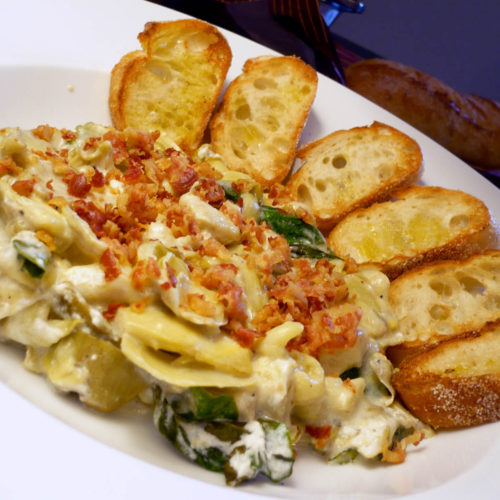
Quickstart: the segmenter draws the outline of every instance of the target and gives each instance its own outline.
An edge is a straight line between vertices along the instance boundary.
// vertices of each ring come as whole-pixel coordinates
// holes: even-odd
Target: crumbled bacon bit
[[[6,174],[11,174],[15,176],[19,174],[24,170],[16,164],[12,158],[8,157],[6,158],[0,159],[0,176],[2,176]]]
[[[167,226],[171,229],[173,234],[176,238],[188,235],[195,235],[199,232],[199,228],[194,218],[189,213],[185,211],[176,203],[172,203],[165,209],[166,221]]]
[[[65,141],[69,142],[73,141],[77,139],[77,137],[76,133],[70,130],[66,129],[61,129],[62,137]]]
[[[305,429],[308,434],[312,437],[316,439],[324,439],[329,437],[331,433],[332,428],[328,425],[320,426],[314,426],[306,425]]]
[[[154,150],[154,145],[156,141],[160,135],[160,131],[154,131],[150,133],[141,131],[139,130],[129,128],[125,130],[126,140],[127,146],[129,150],[135,150],[140,153],[142,157],[149,157],[153,154]]]
[[[129,158],[129,164],[128,168],[124,174],[123,179],[126,184],[135,184],[142,180],[143,180],[143,171],[142,162],[135,160],[137,159]]]
[[[68,188],[68,194],[80,198],[85,198],[88,194],[92,186],[87,180],[87,177],[82,173],[78,174],[74,172],[69,172],[62,180],[67,184]]]
[[[46,186],[50,191],[54,191],[53,184],[52,186],[53,182],[53,179],[50,179],[50,180],[46,182]]]
[[[216,181],[222,179],[222,174],[217,170],[208,162],[202,162],[198,163],[195,163],[193,166],[197,173],[200,178],[208,178],[212,179]]]
[[[225,199],[225,195],[224,191],[218,183],[213,179],[202,178],[193,190],[193,194],[195,194],[203,200],[216,208],[220,208]]]
[[[187,192],[198,179],[198,175],[194,169],[190,165],[191,161],[176,150],[169,150],[170,158],[171,162],[169,167],[166,170],[166,176],[176,195],[179,196]]]
[[[110,303],[107,307],[107,308],[102,314],[105,319],[109,321],[112,321],[115,317],[120,307],[125,307],[126,304],[122,303]]]
[[[189,308],[196,313],[202,316],[209,317],[213,317],[216,312],[216,306],[214,303],[207,301],[203,294],[187,294],[186,298]]]
[[[99,237],[104,235],[103,227],[106,221],[106,215],[92,202],[87,202],[83,200],[75,200],[72,205],[73,210],[84,220],[88,223],[94,233]]]
[[[146,184],[139,184],[128,190],[125,213],[135,218],[135,220],[141,223],[149,223],[155,221],[160,211],[164,210],[164,205],[159,200],[155,199],[155,194],[156,194],[154,186]],[[137,225],[135,222],[129,226],[129,230]]]
[[[321,350],[331,351],[353,347],[357,339],[357,327],[361,318],[361,312],[358,308],[337,316],[332,316],[335,312],[319,311],[315,311],[311,316],[311,320],[307,322],[302,335],[291,340],[287,346],[289,350],[297,350],[309,353],[311,355],[317,357]]]
[[[306,425],[305,428],[306,432],[315,440],[315,446],[319,449],[324,448],[329,439],[331,435],[332,428],[328,425],[320,426],[316,426]]]
[[[48,248],[52,252],[56,250],[56,246],[53,238],[50,234],[43,230],[37,230],[35,234],[38,240],[44,243]]]
[[[121,274],[121,270],[118,261],[112,252],[108,247],[103,253],[100,259],[100,265],[104,268],[105,276],[105,281],[111,281],[117,278]]]
[[[148,259],[139,260],[134,267],[131,277],[132,284],[135,289],[140,290],[144,290],[147,285],[155,278],[159,278],[161,275],[161,271],[158,264],[157,260],[153,257],[149,257]]]
[[[238,270],[234,264],[226,263],[215,265],[208,269],[202,278],[201,284],[207,288],[216,291],[221,302],[223,303],[225,312],[229,319],[244,322],[247,317],[243,291],[241,287],[235,283],[234,279]]]
[[[269,198],[273,201],[274,206],[282,204],[290,203],[294,200],[289,190],[285,185],[279,184],[273,184],[270,188],[268,194]]]
[[[238,271],[237,267],[233,264],[229,263],[221,263],[213,266],[207,269],[201,280],[201,285],[211,290],[217,290],[222,283],[228,282],[234,279]]]
[[[128,158],[127,146],[126,141],[122,133],[115,130],[110,130],[104,134],[103,139],[109,141],[111,144],[113,152],[113,160],[116,165],[119,165],[125,162]]]
[[[12,189],[18,194],[22,196],[29,197],[33,192],[35,183],[37,179],[33,178],[28,180],[18,180],[12,185]]]
[[[56,130],[55,128],[48,125],[39,125],[39,126],[32,130],[33,135],[45,141],[49,142],[52,138]]]
[[[100,170],[97,169],[96,168],[92,177],[91,184],[94,187],[98,188],[104,186],[104,185],[106,181],[104,176]]]
[[[240,200],[243,201],[240,197],[237,204],[240,208],[239,210],[232,202],[224,201],[222,205],[219,210],[230,219],[232,223],[240,229],[240,231],[243,231],[245,226],[245,221],[243,217],[240,204]]]
[[[293,320],[301,322],[305,327],[302,335],[291,340],[286,348],[291,350],[295,349],[317,356],[322,349],[333,350],[353,346],[357,338],[357,326],[361,317],[360,310],[353,305],[344,303],[348,297],[347,286],[342,275],[335,271],[334,265],[326,259],[317,261],[314,265],[307,259],[293,259],[291,268],[286,272],[278,276],[268,285],[269,302],[254,316],[253,325],[258,331],[263,332],[286,321]]]
[[[97,144],[101,141],[101,138],[99,137],[89,137],[86,141],[83,147],[83,151],[87,151],[92,148],[95,148]]]
[[[247,348],[251,348],[254,344],[257,338],[263,337],[264,334],[255,330],[247,328],[238,328],[231,331],[231,336],[243,347]]]
[[[222,244],[214,238],[210,237],[203,241],[202,245],[199,246],[198,252],[201,256],[205,255],[218,258],[222,260],[228,260],[231,256],[230,251]]]

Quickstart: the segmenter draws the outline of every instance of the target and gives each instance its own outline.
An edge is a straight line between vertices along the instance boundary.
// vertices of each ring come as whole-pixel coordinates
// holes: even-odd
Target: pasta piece
[[[288,321],[268,331],[258,346],[257,350],[258,354],[267,356],[273,358],[288,357],[288,351],[286,351],[286,345],[291,339],[300,335],[303,331],[304,325],[298,322]]]
[[[70,334],[74,327],[82,321],[75,319],[48,319],[50,310],[50,303],[42,300],[20,311],[16,314],[6,319],[2,326],[2,332],[5,337],[25,345],[33,346],[46,347],[56,343],[62,338]]]
[[[323,368],[317,359],[305,353],[295,351],[291,354],[297,364],[297,368],[294,374],[295,390],[295,405],[299,406],[316,403],[317,410],[317,403],[325,394],[325,376]]]
[[[101,256],[107,247],[106,244],[98,239],[91,229],[89,225],[72,210],[67,206],[63,206],[61,209],[61,213],[66,219],[73,233],[73,246],[80,254],[93,261],[98,261]]]
[[[13,280],[9,277],[0,275],[0,319],[8,317],[27,307],[38,299],[30,288]],[[0,339],[2,336],[1,329],[0,331]]]
[[[180,387],[215,387],[219,388],[234,387],[245,387],[253,385],[254,381],[253,376],[239,376],[219,371],[210,366],[198,363],[186,364],[174,364],[175,356],[149,347],[139,340],[130,335],[126,334],[122,337],[121,347],[122,351],[128,359],[158,380]]]
[[[71,284],[87,301],[94,302],[107,302],[112,298],[113,302],[122,303],[130,303],[141,300],[144,297],[142,293],[133,288],[130,278],[130,267],[121,267],[122,271],[118,277],[113,280],[109,281],[105,279],[105,273],[102,267],[98,264],[86,264],[88,265],[73,266],[61,271],[59,281]]]
[[[250,350],[242,347],[235,341],[229,337],[224,336],[217,333],[210,335],[202,330],[174,316],[167,311],[150,305],[142,314],[134,312],[128,308],[122,308],[118,311],[115,322],[122,332],[130,335],[139,340],[147,346],[157,350],[161,349],[167,351],[192,357],[194,361],[207,364],[217,369],[230,374],[246,376],[252,374],[252,367],[251,360],[252,354]]]
[[[181,196],[179,200],[179,204],[182,208],[191,213],[199,225],[200,229],[208,231],[213,237],[225,245],[236,243],[241,239],[240,230],[232,222],[228,217],[218,210],[202,200],[198,196],[188,193]]]
[[[42,202],[23,196],[18,195],[6,182],[0,180],[0,203],[7,220],[14,233],[23,230],[43,230],[50,234],[53,238],[57,253],[63,252],[70,246],[73,240],[73,235],[69,225],[64,217],[54,209]]]

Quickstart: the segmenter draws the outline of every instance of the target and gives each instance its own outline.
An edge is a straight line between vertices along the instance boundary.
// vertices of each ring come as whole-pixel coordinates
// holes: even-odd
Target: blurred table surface
[[[500,19],[500,0],[482,0],[475,2],[468,0],[407,0],[403,2],[395,0],[363,0],[364,8],[362,14],[340,13],[329,29],[335,40],[340,61],[344,67],[358,60],[371,57],[380,57],[404,63],[437,77],[460,92],[470,93],[500,101],[500,31],[497,26]],[[155,3],[189,14],[240,34],[282,53],[295,53],[320,70],[311,56],[311,49],[279,25],[271,23],[266,1],[225,3],[214,0],[149,0]],[[480,172],[500,188],[500,171]]]

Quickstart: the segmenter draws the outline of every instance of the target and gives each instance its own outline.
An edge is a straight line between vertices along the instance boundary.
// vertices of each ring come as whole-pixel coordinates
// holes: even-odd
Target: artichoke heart
[[[94,409],[105,412],[118,408],[131,400],[141,391],[146,388],[147,383],[134,366],[121,352],[117,347],[106,341],[85,333],[78,331],[61,340],[49,349],[44,359],[43,368],[49,379],[57,388],[65,392],[76,392],[83,403]]]

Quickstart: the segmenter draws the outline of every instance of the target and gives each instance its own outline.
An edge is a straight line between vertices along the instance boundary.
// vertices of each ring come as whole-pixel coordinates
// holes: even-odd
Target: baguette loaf
[[[408,66],[396,62],[378,59],[371,59],[353,63],[346,70],[346,79],[348,87],[386,109],[417,128],[468,163],[474,164],[486,169],[500,169],[500,104],[494,101],[476,96],[460,93],[436,78]]]
[[[402,343],[387,348],[387,355],[396,367],[406,359],[417,355],[430,346],[443,340],[479,330],[487,323],[500,320],[500,250],[490,250],[475,255],[464,261],[448,261],[429,264],[406,273],[391,283],[389,290],[389,300],[400,329]]]
[[[421,264],[439,259],[463,258],[478,250],[480,237],[489,228],[490,218],[488,210],[482,202],[471,195],[458,191],[437,187],[413,185],[394,194],[394,200],[376,204],[364,209],[359,209],[349,215],[336,226],[327,238],[328,245],[338,256],[344,258],[351,257],[359,264],[378,267],[392,279],[396,277],[404,271]]]
[[[425,423],[435,428],[452,428],[476,425],[500,420],[500,322],[487,326],[477,334],[448,340],[411,358],[406,359],[394,373],[392,380],[394,386],[406,406],[414,415]]]
[[[230,48],[226,40],[216,28],[200,20],[179,20],[181,21],[147,23],[144,30],[138,37],[143,50],[132,52],[124,56],[112,71],[110,85],[109,104],[113,125],[120,130],[129,127],[162,132],[182,149],[189,153],[199,146],[223,85],[232,57]]]
[[[317,85],[317,75],[314,69],[296,57],[259,57],[246,61],[242,74],[231,83],[226,91],[221,105],[210,123],[211,143],[213,150],[224,158],[230,168],[249,174],[265,187],[281,181],[288,173],[294,158],[297,144],[315,96]]]
[[[305,146],[297,152],[297,157],[304,162],[301,168],[292,176],[287,184],[293,197],[309,206],[316,220],[316,224],[323,231],[327,231],[354,209],[367,206],[374,202],[388,199],[393,191],[418,179],[422,164],[422,155],[419,147],[415,141],[401,132],[385,124],[374,122],[371,126],[367,126],[338,131]]]

